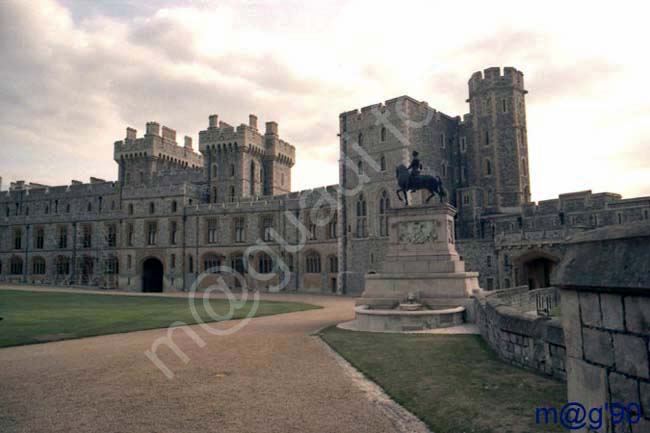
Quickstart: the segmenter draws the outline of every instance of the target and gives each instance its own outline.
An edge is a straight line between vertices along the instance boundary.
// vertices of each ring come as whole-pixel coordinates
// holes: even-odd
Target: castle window
[[[485,162],[485,174],[488,176],[492,175],[492,165],[490,159],[486,159]]]
[[[470,195],[467,193],[463,193],[463,204],[466,205],[470,204]]]
[[[128,213],[129,215],[133,215],[134,211],[134,207],[133,204],[129,204],[128,207]]]
[[[363,145],[363,134],[360,132],[358,135],[358,144],[361,148]]]
[[[218,173],[217,172],[217,164],[213,164],[212,167],[211,172],[211,176],[212,178],[216,178]]]
[[[37,275],[44,275],[46,272],[46,263],[44,258],[40,257],[34,257],[32,260],[32,274]]]
[[[156,245],[157,237],[157,223],[155,222],[149,222],[147,225],[147,245]]]
[[[188,271],[189,273],[193,273],[194,271],[194,264],[193,257],[192,255],[188,255]]]
[[[13,275],[19,275],[23,274],[23,262],[22,258],[18,257],[12,257],[10,264],[10,273]]]
[[[114,211],[116,207],[116,203],[115,200],[112,200],[111,203],[111,210]]]
[[[329,272],[332,273],[337,273],[338,271],[339,264],[338,263],[338,257],[334,255],[330,255],[332,256],[329,256]]]
[[[132,257],[131,255],[127,255],[127,269],[131,270],[132,268]]]
[[[617,213],[617,216],[618,224],[622,224],[623,222],[623,217],[622,213]]]
[[[106,273],[110,275],[115,275],[119,273],[119,262],[117,258],[118,257],[112,256],[106,259],[104,264]]]
[[[213,219],[207,221],[207,243],[208,243],[212,244],[217,243],[217,220]]]
[[[175,221],[170,221],[170,225],[169,242],[171,245],[175,245],[177,241],[177,222]]]
[[[203,263],[204,265],[204,271],[209,272],[214,274],[218,273],[221,266],[221,258],[213,254],[209,254],[204,257]]]
[[[465,166],[461,166],[460,171],[460,181],[462,182],[466,182],[466,168]]]
[[[486,258],[486,266],[488,267],[492,267],[492,257],[491,255],[487,255]]]
[[[381,142],[385,142],[386,138],[386,128],[382,126],[380,136]]]
[[[384,155],[382,155],[380,159],[380,170],[382,171],[386,171],[386,159]]]
[[[22,230],[20,229],[18,229],[14,231],[14,249],[16,249],[18,250],[22,248]]]
[[[443,162],[442,165],[442,175],[443,177],[447,177],[448,173],[448,166],[446,162]]]
[[[142,171],[140,171],[139,175],[139,179],[140,183],[143,183],[144,181],[144,172]]]
[[[285,182],[285,177],[284,173],[281,173],[281,185],[284,186]]]
[[[154,214],[155,212],[155,204],[152,202],[150,202],[149,205],[149,214]]]
[[[236,165],[232,164],[230,166],[230,177],[234,177],[235,175],[235,166]]]
[[[363,194],[360,194],[357,200],[356,207],[356,237],[367,237],[367,205]]]
[[[484,141],[485,145],[489,145],[490,143],[490,136],[489,131],[485,131],[484,136]]]
[[[67,257],[63,256],[59,256],[57,259],[56,264],[56,272],[58,276],[68,275],[70,272],[70,259]]]
[[[649,213],[648,209],[645,209],[643,213],[644,213],[644,219],[647,220],[649,219]]]
[[[258,272],[262,274],[267,274],[272,272],[273,268],[273,260],[271,256],[264,252],[261,252],[258,258]]]
[[[272,240],[273,218],[268,216],[264,216],[263,218],[262,216],[262,239],[265,241],[270,241]]]
[[[460,151],[461,153],[465,153],[467,149],[466,141],[466,137],[462,136],[461,138],[460,136]]]
[[[177,212],[177,203],[174,199],[174,201],[172,201],[171,206],[171,212],[173,213]]]
[[[390,206],[389,198],[387,192],[384,190],[381,195],[379,202],[379,235],[383,237],[388,236],[388,226],[387,211]]]
[[[67,240],[68,236],[67,231],[67,227],[60,227],[59,230],[59,241],[58,243],[59,249],[63,249],[67,248]]]
[[[527,167],[527,163],[526,158],[522,158],[522,172],[524,176],[527,176],[528,174]]]
[[[446,134],[442,133],[440,135],[440,144],[441,148],[445,149],[446,147],[446,140],[445,135]]]
[[[66,207],[66,213],[70,213],[71,209],[70,204],[67,204]]]
[[[334,213],[329,223],[328,224],[328,239],[336,239],[337,237],[337,215],[338,214]]]
[[[504,97],[501,101],[502,108],[502,112],[505,113],[507,113],[507,99],[505,98]]]
[[[511,286],[511,282],[509,278],[505,278],[504,281],[504,288],[510,288]]]
[[[40,228],[38,228],[36,232],[36,249],[43,249],[44,247],[44,229]]]
[[[45,214],[49,214],[49,207],[50,206],[46,205],[44,211]]]
[[[116,247],[117,243],[117,232],[116,227],[114,224],[110,224],[107,228],[107,246],[113,248],[111,247]]]
[[[249,192],[250,196],[254,196],[255,194],[255,165],[254,161],[250,161],[250,174],[249,187],[250,191]]]
[[[363,174],[364,170],[363,169],[363,162],[359,160],[357,164],[358,174]]]
[[[91,248],[92,246],[92,226],[89,224],[84,224],[82,227],[82,247],[85,248]]]
[[[87,212],[92,212],[92,203],[90,202],[88,202],[87,207]]]
[[[176,256],[175,254],[171,254],[170,257],[170,269],[175,269],[176,267]]]
[[[230,202],[234,202],[236,197],[235,191],[235,187],[233,186],[231,186],[230,189]]]
[[[234,241],[237,242],[244,242],[245,236],[245,221],[243,217],[239,217],[235,218],[233,223],[234,227]]]
[[[490,278],[487,278],[487,290],[490,291],[494,290],[494,280],[491,276]]]
[[[130,223],[127,227],[127,246],[133,246],[134,236],[134,225]]]
[[[306,273],[321,273],[321,260],[320,256],[317,252],[313,251],[307,254],[306,261]]]

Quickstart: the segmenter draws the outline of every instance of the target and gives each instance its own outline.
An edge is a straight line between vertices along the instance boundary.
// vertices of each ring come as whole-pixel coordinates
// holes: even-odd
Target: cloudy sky
[[[156,120],[194,138],[206,127],[208,114],[217,112],[222,120],[236,125],[247,121],[249,112],[259,115],[260,121],[277,120],[281,136],[297,147],[298,161],[294,169],[294,190],[337,182],[337,118],[341,112],[407,94],[451,115],[466,113],[467,81],[472,72],[491,66],[513,66],[525,72],[533,200],[552,198],[560,193],[588,189],[621,193],[626,197],[650,195],[650,58],[647,54],[650,35],[646,11],[638,8],[641,3],[609,2],[609,9],[590,2],[438,2],[318,1],[264,1],[0,0],[0,173],[4,189],[10,180],[22,179],[49,184],[66,184],[71,179],[87,180],[90,175],[114,180],[117,168],[112,159],[112,142],[124,137],[127,124],[143,132],[145,121]]]

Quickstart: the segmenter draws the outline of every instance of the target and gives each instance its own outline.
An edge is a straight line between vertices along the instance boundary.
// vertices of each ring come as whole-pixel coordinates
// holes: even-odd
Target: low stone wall
[[[482,336],[491,348],[503,359],[515,365],[530,369],[562,380],[566,380],[564,333],[559,319],[536,316],[534,303],[538,293],[547,295],[558,289],[548,288],[531,291],[526,287],[513,288],[493,292],[482,298],[475,300],[476,323],[480,330]]]
[[[562,321],[566,337],[567,355],[567,379],[568,401],[581,403],[587,410],[617,403],[631,409],[632,424],[614,419],[607,410],[603,411],[604,423],[599,429],[588,425],[574,431],[585,432],[620,432],[643,433],[650,431],[650,224],[640,224],[633,227],[609,228],[596,230],[574,237],[558,270],[558,283],[561,287]]]

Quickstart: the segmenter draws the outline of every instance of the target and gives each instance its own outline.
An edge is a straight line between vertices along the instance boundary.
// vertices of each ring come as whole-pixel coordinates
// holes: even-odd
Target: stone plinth
[[[433,308],[440,308],[469,305],[469,298],[479,287],[477,272],[465,272],[465,265],[457,253],[455,245],[454,220],[455,209],[447,204],[440,204],[403,208],[390,210],[388,218],[389,230],[389,244],[381,272],[365,275],[365,289],[358,303],[375,307],[390,307],[405,300],[409,294],[415,295],[418,299]]]

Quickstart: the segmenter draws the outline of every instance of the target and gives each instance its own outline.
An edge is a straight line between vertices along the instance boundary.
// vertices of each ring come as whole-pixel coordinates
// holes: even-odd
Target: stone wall
[[[566,378],[564,334],[559,320],[553,318],[541,317],[536,314],[534,300],[537,294],[550,294],[558,289],[551,288],[529,291],[527,287],[518,287],[513,289],[501,290],[489,294],[483,298],[475,300],[476,322],[484,339],[493,350],[504,360],[513,364],[564,380]]]
[[[562,289],[562,321],[566,336],[568,400],[580,403],[587,409],[603,407],[607,404],[620,403],[626,406],[630,403],[637,403],[642,413],[631,414],[634,420],[639,417],[639,421],[630,425],[616,423],[606,410],[602,411],[606,419],[601,429],[595,430],[587,427],[576,431],[591,432],[650,432],[650,377],[649,354],[650,332],[650,224],[643,223],[622,227],[598,229],[573,238],[558,272],[558,283]]]

